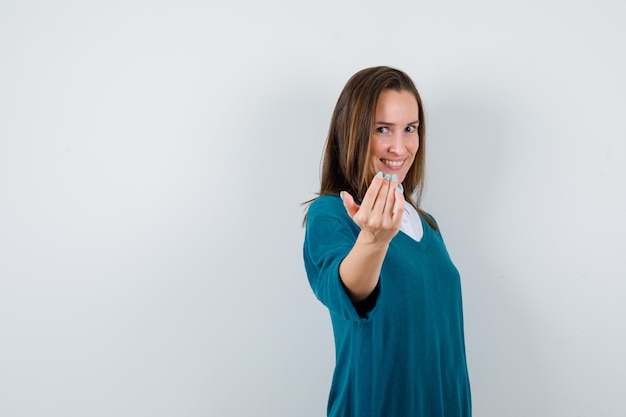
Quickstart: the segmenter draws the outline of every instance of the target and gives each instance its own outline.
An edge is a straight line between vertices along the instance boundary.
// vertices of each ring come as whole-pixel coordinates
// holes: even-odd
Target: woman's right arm
[[[383,178],[380,172],[372,181],[366,193],[360,206],[355,203],[353,197],[346,192],[342,192],[342,197],[347,213],[360,228],[359,234],[353,247],[340,264],[339,271],[341,280],[353,302],[358,302],[363,300],[372,293],[378,283],[383,262],[391,240],[399,232],[404,208],[404,196],[398,189],[398,183],[396,178]]]

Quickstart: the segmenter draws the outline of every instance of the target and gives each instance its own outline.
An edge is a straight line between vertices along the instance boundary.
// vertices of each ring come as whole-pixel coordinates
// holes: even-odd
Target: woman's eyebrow
[[[395,123],[386,122],[382,121],[378,121],[374,123],[378,125],[384,125],[395,126]],[[407,125],[419,124],[419,120],[415,120],[415,121],[407,123]]]

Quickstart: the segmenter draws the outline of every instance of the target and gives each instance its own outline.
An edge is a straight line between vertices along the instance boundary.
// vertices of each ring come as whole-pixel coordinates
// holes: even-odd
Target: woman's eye
[[[389,130],[388,128],[384,126],[381,126],[376,128],[376,132],[381,134],[385,134],[389,132]]]
[[[407,126],[406,131],[409,133],[414,133],[416,130],[416,126],[410,125],[412,126]]]

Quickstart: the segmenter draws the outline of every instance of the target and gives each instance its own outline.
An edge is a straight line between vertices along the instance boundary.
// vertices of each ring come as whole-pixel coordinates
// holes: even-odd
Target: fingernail
[[[385,176],[385,180],[389,181],[391,177],[389,174],[386,174]]]
[[[339,194],[340,197],[343,202],[344,197],[343,196],[343,192],[342,190]]]
[[[382,178],[383,176],[382,170],[381,172],[380,170],[377,174],[378,179],[379,178]]]
[[[398,187],[398,192],[403,193],[404,189],[402,183],[400,183]]]
[[[391,181],[396,182],[397,182],[397,176],[398,175],[394,174],[391,176]]]

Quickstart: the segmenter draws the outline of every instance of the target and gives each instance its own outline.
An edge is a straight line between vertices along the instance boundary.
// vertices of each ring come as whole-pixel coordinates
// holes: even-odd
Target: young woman
[[[374,67],[357,72],[348,82],[341,93],[332,116],[324,157],[319,197],[313,200],[307,210],[304,249],[304,262],[310,284],[316,296],[330,311],[335,341],[336,363],[328,404],[328,416],[355,417],[471,417],[471,400],[465,352],[460,277],[447,252],[435,220],[419,207],[424,181],[424,114],[420,96],[411,79],[404,72],[388,67]]]

